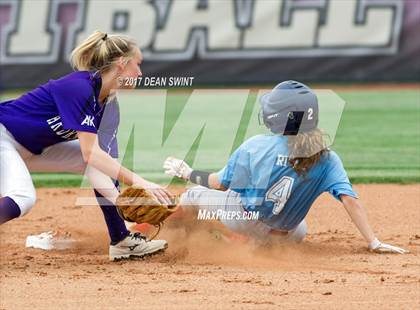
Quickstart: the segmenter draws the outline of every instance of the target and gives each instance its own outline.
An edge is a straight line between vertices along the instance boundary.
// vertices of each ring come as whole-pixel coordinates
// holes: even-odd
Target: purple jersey
[[[77,139],[77,131],[97,133],[106,105],[98,104],[98,98],[101,87],[101,80],[100,75],[85,71],[77,71],[69,74],[57,80],[51,80],[18,98],[0,104],[0,121],[14,137],[18,142],[34,154],[40,154],[47,147],[63,141]],[[117,129],[111,130],[107,129],[111,137]],[[107,143],[103,142],[101,146],[106,147]]]

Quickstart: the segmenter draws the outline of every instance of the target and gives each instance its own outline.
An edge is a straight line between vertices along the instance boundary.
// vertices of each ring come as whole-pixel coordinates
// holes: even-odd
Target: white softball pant
[[[189,206],[215,213],[219,210],[228,211],[235,213],[243,214],[244,210],[239,194],[231,190],[224,191],[212,190],[202,186],[196,186],[189,189],[181,195],[180,204],[184,207],[189,207]],[[256,219],[243,219],[242,217],[238,218],[226,219],[222,217],[219,219],[225,226],[231,230],[242,234],[249,235],[257,239],[264,240],[269,236],[272,229],[271,227]],[[286,239],[297,242],[301,242],[304,238],[307,232],[307,225],[304,219],[295,229],[287,232]]]
[[[30,172],[65,172],[79,174],[85,174],[88,178],[92,186],[96,189],[106,198],[112,202],[114,202],[119,193],[112,182],[111,178],[94,168],[86,165],[81,154],[80,145],[78,140],[59,143],[45,149],[41,155],[34,155],[16,141],[7,129],[0,122],[0,197],[7,196],[14,200],[21,210],[21,216],[25,215],[34,206],[36,199],[36,192],[31,177]]]

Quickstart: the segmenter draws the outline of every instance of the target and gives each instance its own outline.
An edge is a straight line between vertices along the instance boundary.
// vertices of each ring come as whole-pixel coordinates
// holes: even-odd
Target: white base
[[[59,249],[67,249],[73,247],[75,240],[71,239],[62,239],[55,237],[53,231],[48,231],[50,232],[45,232],[38,235],[31,235],[27,236],[26,242],[25,246],[35,248],[46,250]]]

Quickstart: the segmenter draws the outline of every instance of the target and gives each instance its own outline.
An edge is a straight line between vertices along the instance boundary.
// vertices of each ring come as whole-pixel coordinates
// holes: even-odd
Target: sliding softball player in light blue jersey
[[[226,166],[216,174],[191,169],[184,161],[170,157],[164,163],[165,173],[185,179],[199,185],[188,190],[181,196],[180,204],[186,208],[190,206],[215,214],[219,210],[237,214],[253,212],[258,215],[258,220],[239,216],[230,219],[222,218],[221,222],[232,231],[263,240],[270,236],[289,239],[298,242],[303,240],[307,231],[305,218],[313,203],[323,192],[327,192],[342,203],[354,223],[368,244],[370,250],[382,253],[407,253],[404,249],[380,242],[369,225],[365,210],[353,189],[339,156],[333,151],[326,147],[321,130],[317,128],[318,122],[318,101],[313,91],[304,84],[294,81],[286,81],[279,84],[270,92],[260,98],[261,114],[266,126],[271,130],[272,134],[254,136],[242,144],[231,156]]]

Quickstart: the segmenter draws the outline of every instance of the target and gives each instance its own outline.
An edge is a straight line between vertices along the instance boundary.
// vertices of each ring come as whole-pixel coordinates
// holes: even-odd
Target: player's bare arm
[[[124,183],[129,186],[137,186],[148,189],[161,202],[167,204],[171,204],[171,194],[166,190],[158,185],[148,181],[126,168],[99,147],[97,135],[93,133],[78,131],[78,137],[80,142],[80,146],[83,158],[85,162],[107,175]],[[115,200],[117,197],[114,197]]]
[[[351,219],[369,245],[369,250],[380,253],[397,253],[402,254],[409,252],[401,248],[380,242],[376,237],[369,223],[365,208],[363,206],[358,199],[347,195],[341,195],[340,197],[345,208]]]

